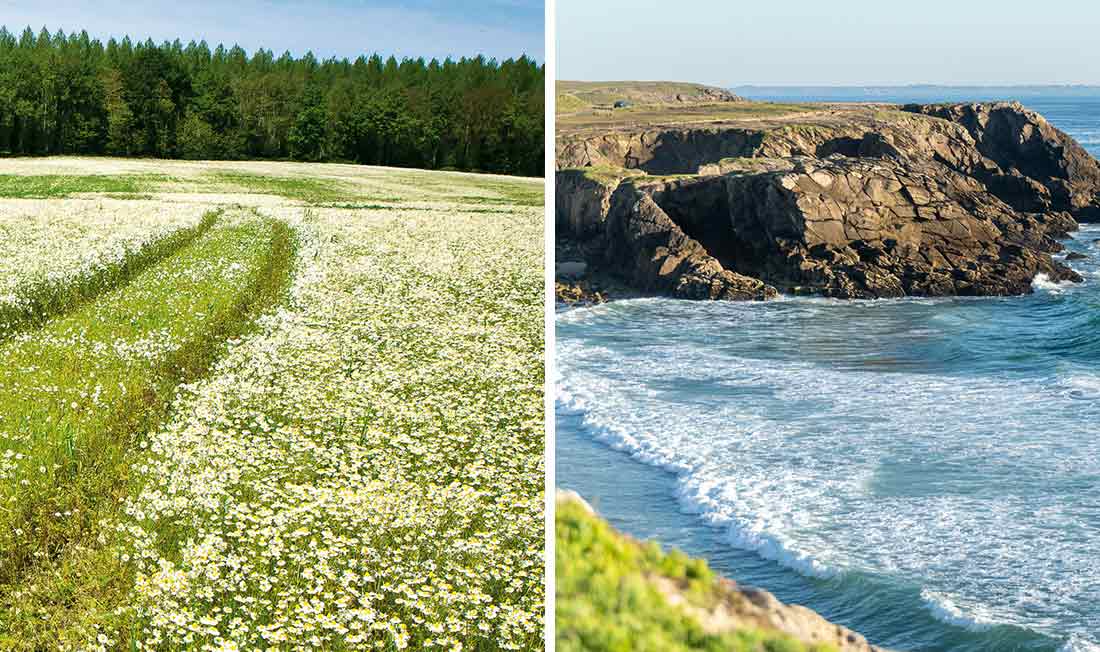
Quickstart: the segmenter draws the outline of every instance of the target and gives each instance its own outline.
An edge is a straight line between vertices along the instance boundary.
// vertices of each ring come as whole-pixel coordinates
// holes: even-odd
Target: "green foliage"
[[[276,195],[290,199],[313,203],[349,201],[358,197],[354,192],[341,190],[338,181],[313,177],[281,177],[230,171],[217,171],[208,174],[207,178],[219,184],[225,184],[235,190],[251,193]]]
[[[730,599],[705,561],[692,559],[677,550],[665,555],[655,543],[641,544],[617,533],[606,522],[590,513],[578,501],[558,500],[556,521],[557,649],[562,652],[597,651],[658,651],[683,652],[699,650],[730,652],[826,652],[830,647],[805,645],[783,634],[752,628],[716,633],[707,632],[698,620],[683,610],[670,605],[657,581],[669,582],[695,606],[708,609],[721,599]]]
[[[291,155],[295,159],[310,161],[322,160],[324,151],[327,117],[325,111],[323,99],[318,88],[311,88],[305,93],[302,104],[302,108],[296,117],[288,137]]]
[[[214,159],[289,158],[428,168],[450,168],[532,176],[543,175],[544,68],[525,56],[500,62],[482,57],[437,60],[360,57],[354,61],[331,59],[319,63],[311,53],[297,59],[260,48],[250,58],[240,47],[211,49],[204,43],[107,41],[106,45],[86,35],[25,31],[19,39],[0,27],[0,152],[15,154],[101,154]]]
[[[212,126],[196,113],[186,117],[180,126],[178,137],[178,143],[181,156],[186,159],[198,160],[205,159],[216,159],[221,152],[219,146],[219,139]]]
[[[117,515],[131,477],[130,454],[135,437],[166,417],[179,383],[195,381],[225,350],[227,340],[248,331],[255,316],[278,301],[289,281],[295,253],[294,235],[285,223],[251,218],[233,225],[217,226],[149,268],[118,290],[104,286],[100,295],[69,314],[49,322],[31,336],[11,339],[0,345],[1,411],[14,427],[3,444],[9,452],[0,475],[0,503],[13,507],[0,512],[0,618],[0,649],[56,649],[59,635],[88,624],[71,620],[75,612],[108,619],[124,602],[134,578],[108,544],[114,533],[102,530],[103,519]]]
[[[130,196],[141,195],[158,184],[169,180],[168,176],[160,175],[87,175],[83,176],[63,175],[0,175],[0,197],[45,199],[50,198],[62,198],[81,193],[116,193]]]
[[[25,300],[19,303],[5,304],[0,308],[0,342],[23,329],[41,326],[50,319],[75,309],[85,302],[106,291],[129,282],[135,275],[192,242],[212,227],[217,218],[217,210],[206,214],[201,222],[193,227],[178,230],[151,242],[138,251],[117,262],[98,267],[75,280],[58,281],[48,278],[30,287],[25,295]]]

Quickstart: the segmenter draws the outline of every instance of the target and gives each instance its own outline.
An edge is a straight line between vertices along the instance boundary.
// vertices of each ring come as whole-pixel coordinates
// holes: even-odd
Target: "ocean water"
[[[620,529],[707,558],[715,568],[738,581],[768,589],[785,601],[804,604],[888,647],[900,650],[1100,650],[1100,225],[1084,227],[1064,244],[1089,258],[1069,263],[1086,278],[1082,284],[1054,284],[1038,277],[1033,294],[1024,297],[853,301],[793,297],[765,303],[701,303],[647,298],[565,311],[557,315],[557,485],[579,491]],[[1100,125],[1100,96],[1027,102],[1095,152]]]

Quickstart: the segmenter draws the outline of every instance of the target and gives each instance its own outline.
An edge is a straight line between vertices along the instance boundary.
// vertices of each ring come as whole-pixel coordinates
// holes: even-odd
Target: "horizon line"
[[[1051,82],[971,83],[912,82],[906,83],[744,83],[724,84],[679,80],[657,79],[559,79],[554,83],[652,83],[693,84],[727,89],[752,87],[763,88],[831,88],[835,89],[856,88],[1017,88],[1100,88],[1100,82]]]
[[[1047,82],[1039,83],[1010,83],[978,84],[916,82],[918,83],[855,83],[837,84],[817,83],[799,84],[779,83],[775,84],[753,83],[741,83],[730,85],[725,88],[833,88],[837,89],[852,88],[978,88],[1100,88],[1100,82],[1090,83],[1086,82],[1056,83]]]

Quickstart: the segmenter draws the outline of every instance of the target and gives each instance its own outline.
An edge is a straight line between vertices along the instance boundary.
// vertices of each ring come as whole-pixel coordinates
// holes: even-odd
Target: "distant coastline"
[[[1100,90],[1100,85],[977,85],[973,86],[926,84],[905,85],[851,85],[839,86],[823,85],[819,86],[777,85],[742,85],[727,87],[733,93],[751,99],[815,101],[868,101],[872,98],[880,97],[885,101],[898,101],[893,98],[902,98],[907,101],[980,101],[1022,99],[1034,97],[1049,99],[1062,97],[1069,98],[1095,97]]]

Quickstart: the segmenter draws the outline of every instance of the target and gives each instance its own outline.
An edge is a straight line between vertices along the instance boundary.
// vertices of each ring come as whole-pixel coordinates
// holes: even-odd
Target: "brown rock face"
[[[974,139],[976,148],[987,161],[993,164],[985,170],[975,171],[974,175],[985,182],[991,191],[1015,207],[1029,211],[1064,211],[1083,221],[1100,221],[1100,164],[1072,138],[1049,124],[1042,116],[1015,103],[990,104],[923,105],[907,105],[904,110],[945,119],[963,126]]]
[[[1080,281],[1078,275],[1049,256],[1062,248],[1057,240],[1076,228],[1076,220],[1100,214],[1100,165],[1070,138],[1018,104],[906,107],[906,112],[890,111],[887,120],[863,113],[847,121],[832,118],[817,125],[782,125],[752,134],[743,129],[662,136],[659,143],[640,133],[630,156],[643,157],[638,148],[649,142],[647,165],[699,164],[701,176],[672,180],[626,175],[579,200],[576,171],[559,173],[559,233],[583,242],[605,270],[614,270],[641,290],[686,298],[766,298],[779,289],[846,298],[963,295],[1003,295],[1028,293],[1035,275],[1045,274],[1052,280]],[[687,145],[680,158],[661,150],[673,141]],[[715,152],[719,159],[699,163]]]
[[[603,223],[609,210],[611,196],[621,177],[615,177],[605,180],[595,180],[579,169],[557,172],[555,186],[556,228],[559,233],[568,233],[571,238],[582,242],[601,236],[604,229]]]
[[[655,174],[695,173],[700,166],[728,157],[749,156],[758,148],[763,136],[759,131],[741,129],[700,128],[696,129],[669,129],[645,131],[637,133],[619,133],[572,139],[559,143],[557,157],[559,167],[568,168],[598,167],[603,166],[631,168]]]
[[[780,287],[845,298],[959,295],[1007,295],[1029,292],[1032,279],[1041,272],[1056,280],[1079,280],[1075,273],[1049,258],[1061,246],[1049,235],[1051,224],[1017,212],[988,193],[976,181],[930,161],[904,162],[892,158],[860,159],[835,156],[827,159],[798,159],[792,171],[720,178],[728,193],[729,223],[741,250],[726,263],[743,274],[759,277]]]
[[[628,183],[620,186],[612,198],[607,222],[604,264],[626,271],[629,279],[638,289],[688,299],[762,299],[776,296],[776,290],[759,280],[726,270],[700,243],[686,234],[657,204],[650,195]]]

